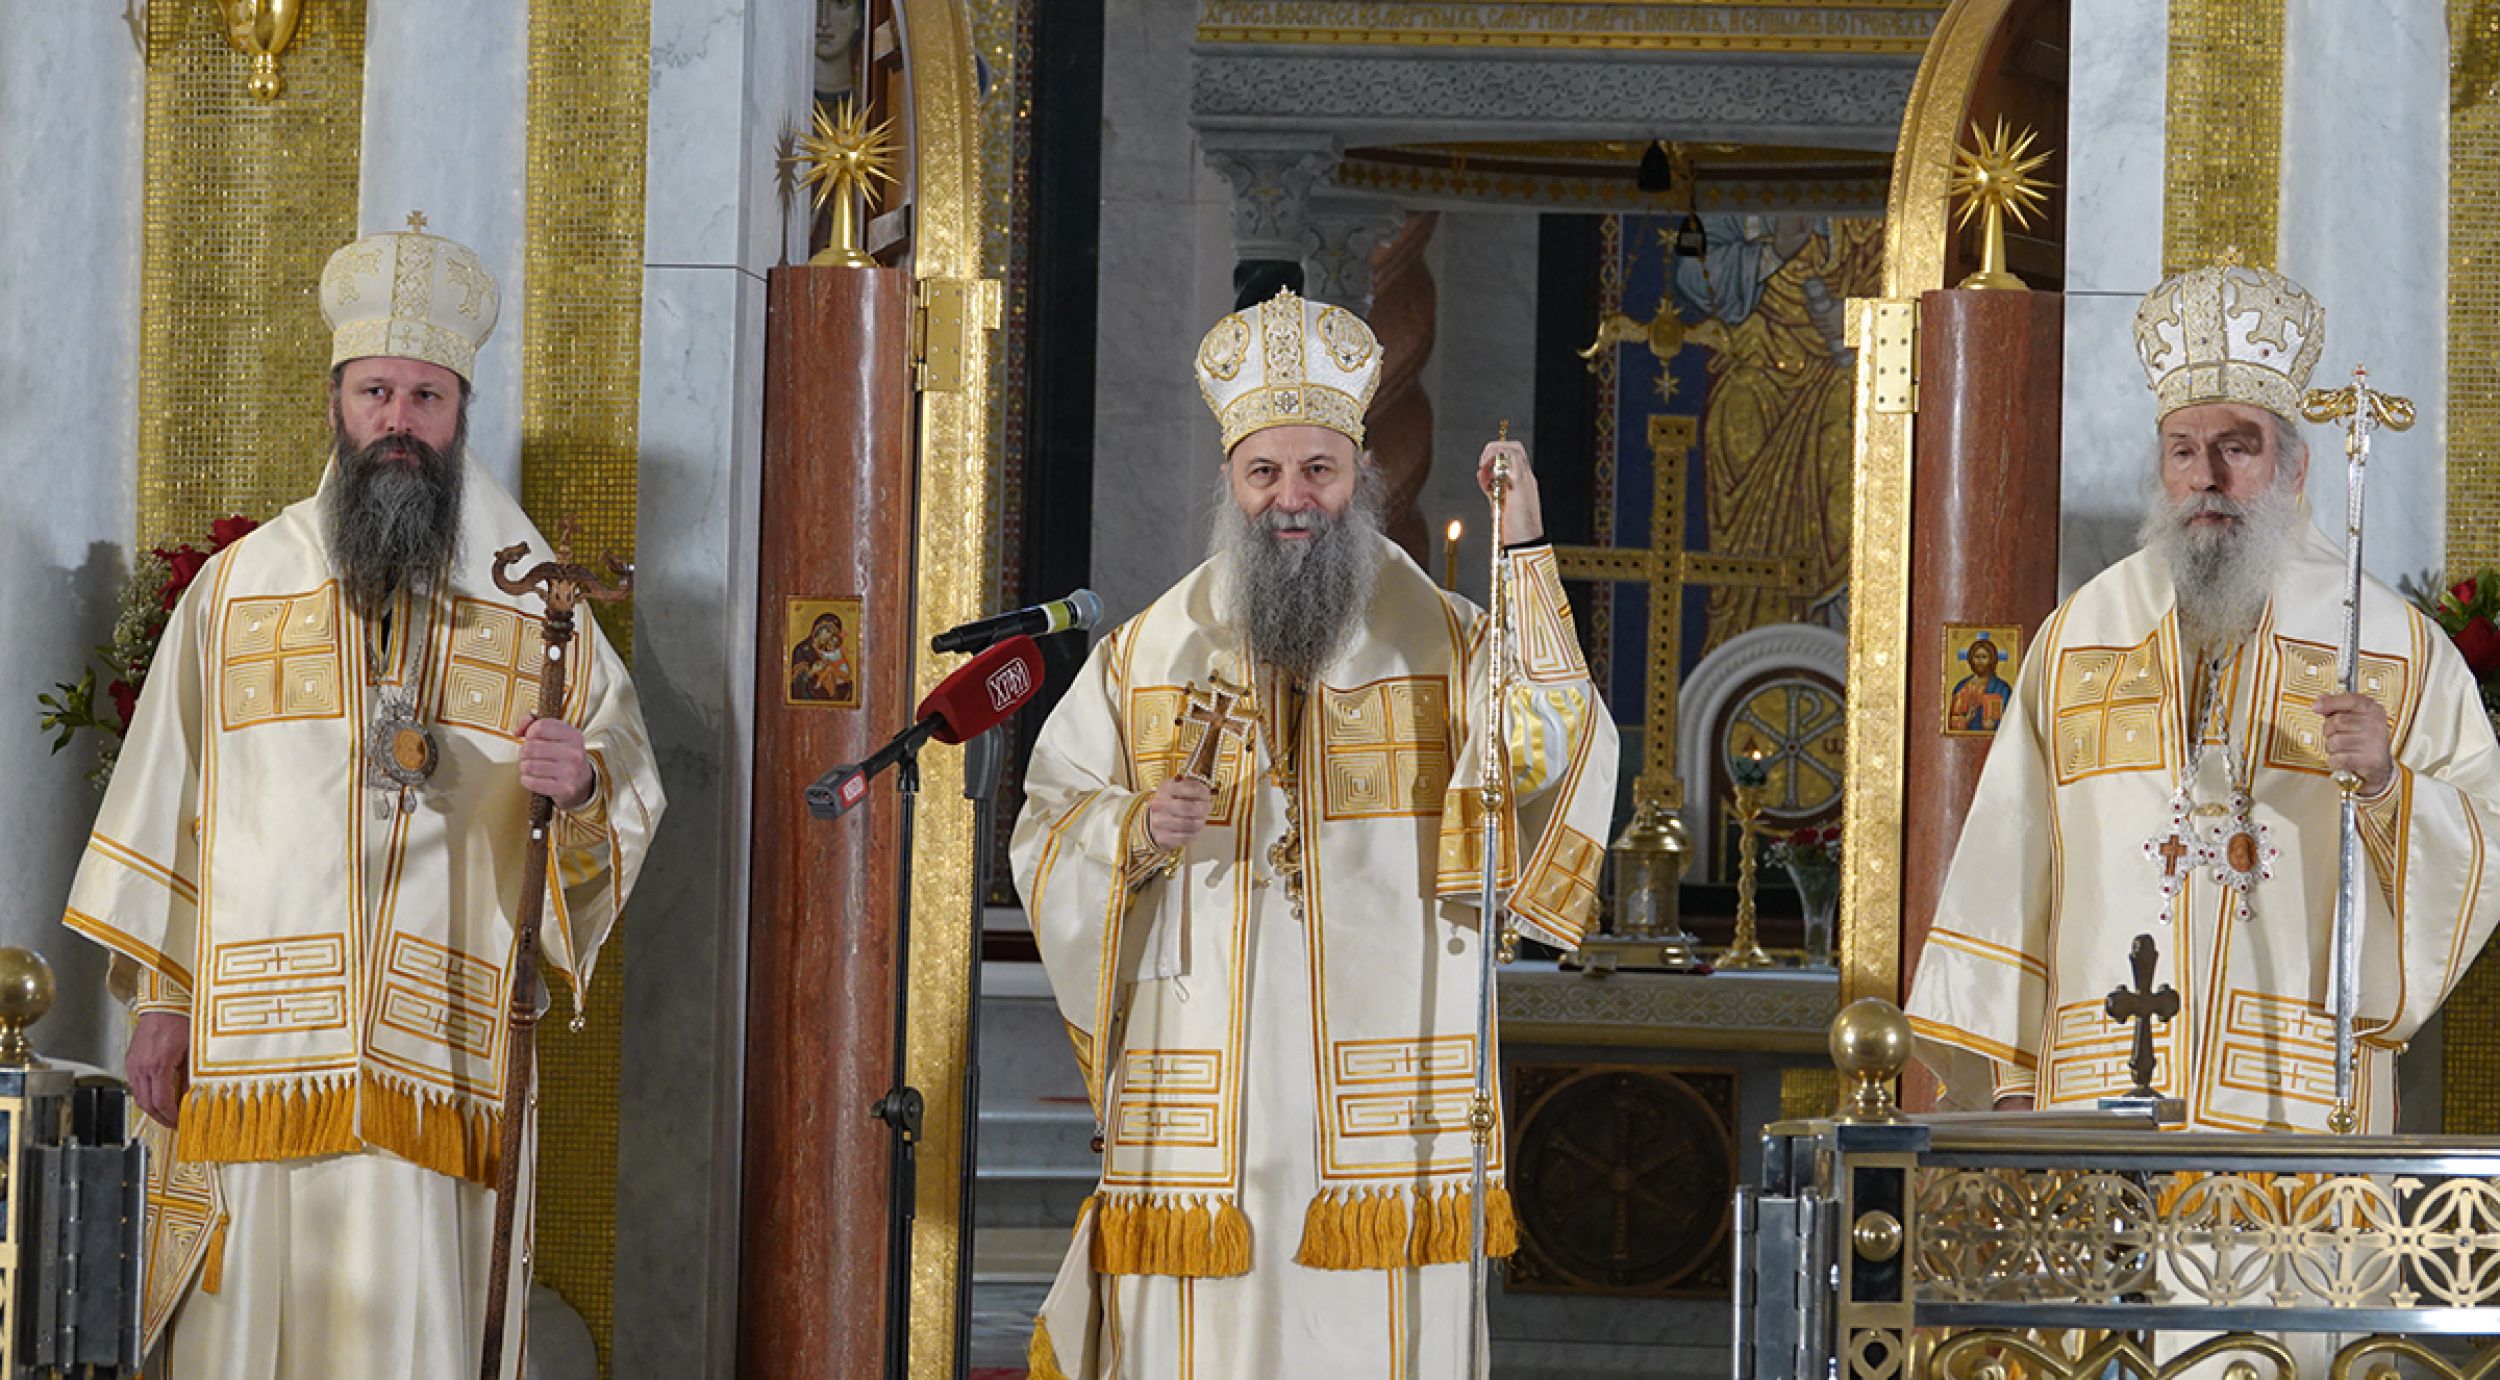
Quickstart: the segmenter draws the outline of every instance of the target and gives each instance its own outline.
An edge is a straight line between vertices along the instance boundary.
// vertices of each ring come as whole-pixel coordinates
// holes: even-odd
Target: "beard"
[[[1319,509],[1289,515],[1271,508],[1255,516],[1244,515],[1233,499],[1229,485],[1219,480],[1208,551],[1223,569],[1218,605],[1227,620],[1245,629],[1253,655],[1308,683],[1346,646],[1368,608],[1377,580],[1385,483],[1375,469],[1364,466],[1346,512],[1333,516]],[[1278,534],[1288,531],[1309,532],[1306,538],[1287,540]]]
[[[2273,484],[2253,498],[2243,503],[2215,493],[2199,493],[2172,501],[2156,480],[2148,495],[2147,511],[2138,533],[2144,547],[2162,560],[2173,582],[2183,652],[2216,655],[2237,646],[2255,631],[2302,520],[2299,504],[2299,476],[2289,467],[2278,467]],[[2234,519],[2220,526],[2191,526],[2191,520],[2209,513]]]
[[[338,473],[328,493],[324,513],[332,555],[349,602],[362,616],[378,616],[397,591],[426,592],[447,570],[457,550],[463,477],[460,459],[466,432],[465,408],[450,449],[441,451],[409,435],[385,435],[362,447],[351,447],[334,407],[334,449]]]

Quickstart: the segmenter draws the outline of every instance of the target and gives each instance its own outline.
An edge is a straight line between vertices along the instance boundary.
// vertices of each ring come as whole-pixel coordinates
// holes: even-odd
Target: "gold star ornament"
[[[2005,223],[2009,216],[2017,227],[2026,227],[2046,203],[2046,192],[2056,185],[2033,176],[2050,158],[2048,151],[2030,152],[2037,135],[2028,129],[2014,137],[2000,117],[1992,134],[1972,124],[1972,145],[1956,150],[1950,192],[1961,203],[1955,229],[1966,228],[1974,218],[1982,218],[1982,258],[1980,268],[1956,286],[1963,288],[2023,290],[2028,286],[2005,268]]]
[[[790,162],[805,169],[796,180],[812,190],[815,209],[833,208],[832,231],[827,246],[810,258],[811,265],[876,266],[860,244],[864,221],[861,200],[874,201],[877,184],[898,185],[894,170],[899,152],[888,121],[869,125],[866,111],[854,102],[845,102],[836,111],[819,102],[814,108],[813,132],[799,139]]]

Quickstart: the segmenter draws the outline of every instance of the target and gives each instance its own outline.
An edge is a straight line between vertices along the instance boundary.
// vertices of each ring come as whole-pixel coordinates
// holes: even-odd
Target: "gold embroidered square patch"
[[[2275,670],[2264,762],[2270,767],[2322,775],[2329,771],[2323,752],[2323,723],[2313,704],[2318,697],[2338,692],[2333,646],[2276,636],[2274,640]],[[2407,659],[2363,654],[2357,659],[2356,688],[2386,709],[2401,745],[2406,708],[2411,699],[2412,669]]]
[[[1440,676],[1384,680],[1347,690],[1323,689],[1316,702],[1321,732],[1323,813],[1329,819],[1439,815],[1451,772],[1447,681]]]
[[[281,721],[342,717],[344,712],[341,656],[337,642],[337,594],[335,582],[304,593],[234,599],[227,603],[222,630],[219,676],[220,722],[228,730]]]
[[[378,1017],[383,1025],[427,1043],[447,1047],[482,1060],[492,1056],[502,1021],[499,973],[492,965],[440,945],[403,934],[392,936]]]
[[[1224,1051],[1216,1049],[1147,1049],[1132,1049],[1121,1055],[1118,1109],[1112,1130],[1114,1142],[1125,1147],[1165,1146],[1216,1148],[1224,1080]]]
[[[517,740],[538,701],[538,686],[546,664],[540,619],[514,607],[464,597],[453,600],[453,627],[435,718],[443,724],[475,729]],[[582,663],[577,662],[568,680],[568,704],[579,704],[585,689]]]
[[[2101,773],[2160,769],[2166,761],[2173,715],[2168,712],[2169,694],[2160,658],[2158,633],[2131,647],[2076,647],[2059,649],[2052,682],[2053,749],[2059,786]]]

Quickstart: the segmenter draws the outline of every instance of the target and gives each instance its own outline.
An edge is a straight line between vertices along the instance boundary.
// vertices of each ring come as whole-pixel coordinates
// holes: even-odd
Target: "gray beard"
[[[2171,575],[2183,652],[2212,657],[2238,646],[2255,631],[2302,521],[2296,479],[2289,470],[2278,470],[2276,480],[2264,493],[2243,504],[2215,494],[2198,494],[2174,503],[2156,482],[2148,495],[2147,510],[2138,534],[2143,546],[2157,556]],[[2188,520],[2207,511],[2237,517],[2239,522],[2216,530],[2189,527]]]
[[[1208,551],[1221,570],[1219,606],[1226,619],[1246,632],[1253,655],[1308,683],[1342,650],[1368,610],[1378,577],[1384,484],[1375,471],[1365,469],[1347,512],[1334,518],[1318,510],[1289,515],[1270,509],[1254,518],[1242,514],[1225,482],[1219,481]],[[1298,527],[1314,533],[1306,540],[1284,542],[1275,534]]]
[[[460,438],[447,453],[408,436],[382,437],[362,448],[350,450],[342,430],[333,442],[338,472],[326,498],[324,515],[332,556],[350,605],[368,618],[382,612],[397,591],[427,592],[447,570],[457,551],[463,478]],[[465,437],[465,416],[459,432]]]

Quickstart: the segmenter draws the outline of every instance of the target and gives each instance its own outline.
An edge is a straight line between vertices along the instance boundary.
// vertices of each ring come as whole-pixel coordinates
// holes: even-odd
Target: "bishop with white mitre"
[[[1909,1010],[1922,1059],[1939,1073],[1949,1105],[2069,1107],[2127,1091],[2131,1033],[2103,1016],[2105,996],[2128,983],[2132,939],[2149,933],[2181,1009],[2155,1036],[2155,1091],[2184,1100],[2191,1128],[2320,1131],[2335,1104],[2334,1022],[2327,998],[2338,864],[2340,770],[2358,778],[2362,889],[2356,1100],[2362,1131],[2393,1129],[2395,1055],[2442,1003],[2500,917],[2491,845],[2500,822],[2500,752],[2471,674],[2438,626],[2380,582],[2363,581],[2357,695],[2335,693],[2344,552],[2315,528],[2302,497],[2309,457],[2296,417],[2325,338],[2325,310],[2296,284],[2272,272],[2231,265],[2186,273],[2155,288],[2138,311],[2135,340],[2159,409],[2140,550],[2083,586],[2042,627],[1988,757],[1916,972]]]
[[[1227,449],[1215,490],[1210,559],[1099,643],[1037,742],[1013,844],[1015,871],[1102,1130],[1103,1172],[1030,1347],[1037,1378],[1460,1375],[1471,1321],[1471,1104],[1478,1063],[1479,886],[1484,836],[1479,766],[1490,691],[1486,614],[1435,584],[1381,533],[1382,475],[1360,444],[1382,350],[1359,316],[1286,293],[1218,321],[1200,347],[1196,372]],[[1523,448],[1497,441],[1478,463],[1487,485],[1497,451],[1511,456],[1507,733],[1516,817],[1502,828],[1502,878],[1521,930],[1567,950],[1590,928],[1614,792],[1618,738],[1584,666]],[[1506,1255],[1515,1237],[1495,1130],[1490,1251]],[[1213,767],[1202,783],[1183,771],[1196,758]]]

